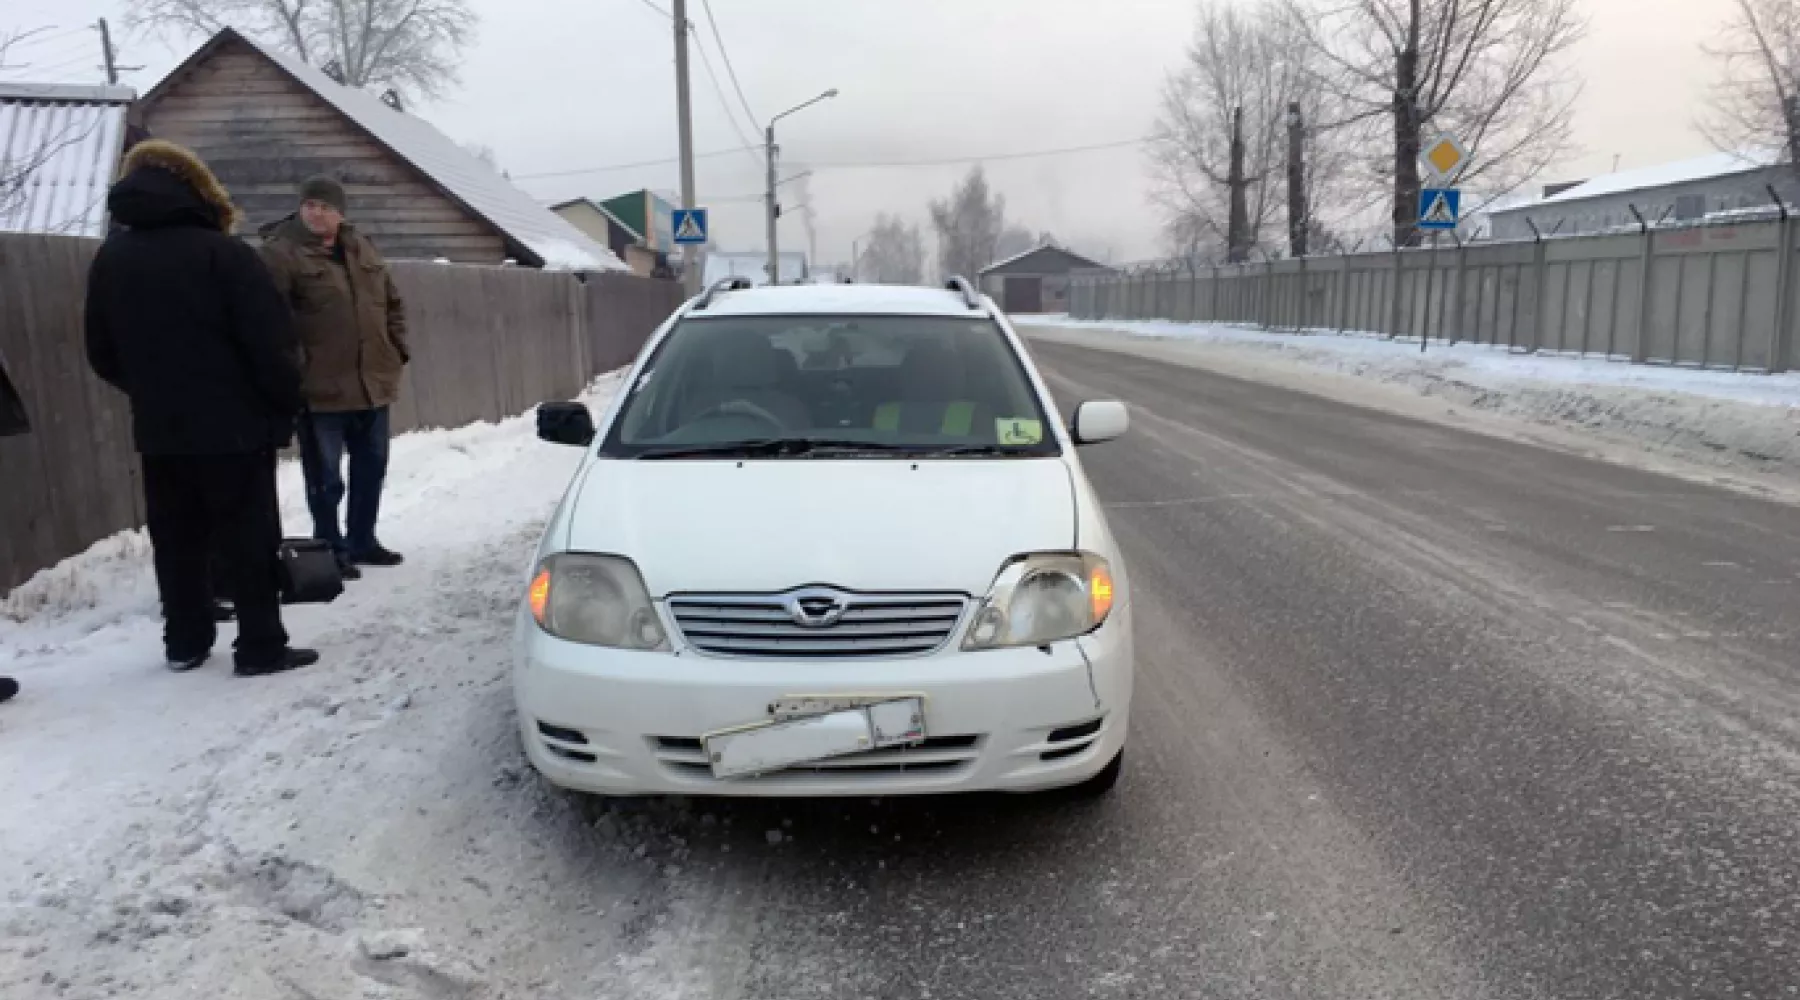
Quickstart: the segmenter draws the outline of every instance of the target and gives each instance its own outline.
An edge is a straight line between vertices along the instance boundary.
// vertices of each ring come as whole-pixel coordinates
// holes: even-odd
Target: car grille
[[[876,780],[893,775],[955,772],[969,768],[980,756],[983,737],[979,735],[958,735],[930,738],[906,746],[866,751],[792,766],[761,776],[756,780],[800,779],[804,777],[862,778]],[[711,767],[699,739],[662,737],[652,740],[652,753],[664,767],[685,778],[698,778],[713,781]]]
[[[923,655],[941,648],[954,633],[969,603],[963,594],[858,594],[822,588],[804,588],[781,594],[753,595],[683,595],[669,598],[668,606],[679,632],[688,645],[701,652],[721,656],[763,658],[860,658]]]

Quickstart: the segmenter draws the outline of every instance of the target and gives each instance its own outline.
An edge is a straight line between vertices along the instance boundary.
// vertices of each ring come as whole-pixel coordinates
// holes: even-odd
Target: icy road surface
[[[606,806],[543,789],[516,751],[506,678],[508,630],[532,543],[575,462],[574,452],[535,443],[526,420],[399,441],[387,540],[410,555],[406,567],[370,575],[336,606],[296,613],[292,630],[327,654],[321,667],[284,678],[238,682],[219,664],[185,677],[160,670],[142,544],[115,540],[39,579],[2,606],[0,669],[21,676],[27,691],[0,711],[0,996],[24,998],[708,998],[1544,998],[1796,997],[1800,977],[1800,510],[1762,499],[1219,375],[1164,358],[1037,343],[1061,401],[1112,395],[1133,403],[1133,435],[1084,454],[1131,562],[1139,601],[1140,693],[1125,781],[1112,801],[1084,807],[998,799],[806,803],[645,802]]]

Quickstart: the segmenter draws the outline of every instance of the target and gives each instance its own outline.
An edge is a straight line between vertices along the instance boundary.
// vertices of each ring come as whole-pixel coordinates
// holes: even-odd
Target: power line
[[[936,159],[876,162],[823,162],[795,158],[793,163],[813,169],[876,169],[929,167],[1037,158],[1134,146],[1164,138],[1158,134],[1132,139],[1050,149]]]
[[[760,120],[751,108],[737,77],[710,5],[710,0],[702,0],[702,6],[712,31],[715,41],[736,94],[747,116],[753,127],[759,124]]]
[[[742,148],[759,167],[762,161],[756,150],[755,145],[744,133],[736,117],[735,113],[711,64],[705,48],[690,22],[689,33],[694,36],[695,50],[699,53],[702,65],[711,83],[731,128],[743,144]]]
[[[638,0],[646,7],[662,16],[666,19],[673,20],[673,15],[657,6],[649,0]]]
[[[1045,157],[1133,146],[1161,139],[1159,134],[1134,139],[1050,149],[926,160],[821,162],[795,158],[793,164],[815,170],[847,169],[898,169],[955,165],[966,163],[1003,161]],[[542,179],[673,164],[678,162],[678,158],[669,158],[540,173],[515,175],[515,179]],[[696,154],[696,159],[726,156],[741,151],[735,148]]]

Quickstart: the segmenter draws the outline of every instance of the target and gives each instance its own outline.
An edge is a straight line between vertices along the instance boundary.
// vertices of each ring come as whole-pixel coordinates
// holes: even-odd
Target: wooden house
[[[389,258],[496,264],[509,261],[533,268],[596,271],[625,269],[614,253],[514,186],[490,165],[421,119],[364,90],[343,85],[318,68],[227,28],[211,38],[145,95],[133,109],[132,122],[149,135],[186,145],[208,162],[246,215],[245,235],[296,210],[298,184],[313,174],[331,175],[346,185],[349,217]]]

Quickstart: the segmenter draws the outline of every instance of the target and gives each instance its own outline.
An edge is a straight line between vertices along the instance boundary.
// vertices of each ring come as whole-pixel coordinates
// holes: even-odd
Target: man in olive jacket
[[[403,559],[377,541],[376,528],[389,451],[389,408],[397,399],[404,366],[410,359],[403,306],[385,262],[371,242],[344,218],[348,201],[342,184],[322,175],[302,184],[299,211],[262,228],[263,258],[293,312],[304,357],[304,393],[308,404],[299,435],[306,459],[307,491],[317,539],[333,545],[347,580],[361,577],[357,566],[395,566]],[[341,463],[349,455],[348,505],[345,526],[340,530],[338,507],[346,492]]]

